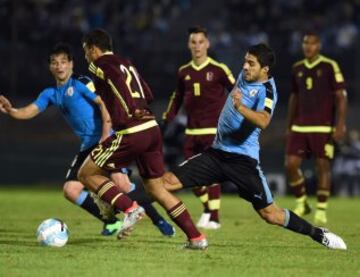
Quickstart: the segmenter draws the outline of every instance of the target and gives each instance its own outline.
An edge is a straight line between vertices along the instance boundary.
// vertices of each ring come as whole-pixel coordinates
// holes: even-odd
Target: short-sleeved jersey
[[[232,96],[229,94],[219,118],[217,133],[212,147],[228,152],[240,154],[248,156],[259,161],[259,137],[261,129],[245,119],[235,108],[232,101]],[[265,111],[272,115],[277,101],[277,92],[275,83],[273,78],[269,78],[269,80],[265,82],[248,82],[244,80],[242,70],[235,85],[242,91],[242,102],[246,107],[255,111]]]
[[[305,59],[294,64],[292,70],[292,92],[298,96],[298,105],[296,108],[296,113],[293,123],[293,131],[299,130],[300,132],[308,130],[311,132],[317,130],[313,128],[319,127],[324,130],[325,126],[331,133],[331,128],[328,126],[333,126],[335,121],[335,92],[341,89],[345,89],[344,79],[338,64],[333,60],[321,55],[319,55],[318,59],[312,63],[310,63]]]
[[[108,110],[112,121],[112,128],[116,131],[137,125],[144,122],[144,120],[140,120],[134,116],[135,111],[138,110],[146,111],[148,115],[153,115],[152,114],[147,104],[153,99],[152,93],[149,87],[139,74],[133,64],[128,60],[112,53],[113,52],[107,52],[94,62],[90,64],[89,69],[94,77],[94,82],[96,89],[96,93],[100,95]]]
[[[44,89],[33,103],[39,108],[40,112],[43,112],[49,105],[53,105],[59,108],[62,114],[74,132],[81,140],[80,152],[98,143],[102,132],[102,122],[100,112],[94,100],[97,96],[94,92],[95,90],[93,82],[88,77],[82,76],[77,76],[73,75],[63,86],[55,86]]]
[[[225,64],[219,63],[211,58],[209,58],[201,65],[197,67],[193,61],[179,68],[177,76],[177,84],[175,92],[172,95],[167,109],[163,116],[163,120],[167,121],[172,121],[183,104],[187,115],[187,128],[186,133],[197,135],[198,134],[215,134],[219,115],[226,99],[225,90],[231,91],[234,85],[235,80],[230,70]]]

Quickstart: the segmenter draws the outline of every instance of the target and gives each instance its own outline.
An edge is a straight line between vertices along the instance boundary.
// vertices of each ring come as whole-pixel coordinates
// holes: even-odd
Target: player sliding
[[[277,93],[274,80],[269,74],[275,60],[275,55],[269,47],[263,44],[259,44],[250,47],[246,53],[242,71],[240,73],[235,87],[227,99],[219,119],[217,135],[211,148],[202,153],[191,158],[178,167],[173,173],[166,173],[165,178],[167,183],[166,187],[170,190],[193,187],[201,185],[209,185],[226,181],[230,181],[237,186],[240,196],[251,203],[257,212],[267,223],[280,226],[293,231],[310,237],[317,242],[329,248],[336,249],[346,249],[346,245],[341,238],[325,229],[314,226],[287,209],[280,208],[274,202],[269,188],[259,163],[259,137],[261,130],[265,129],[270,122],[277,100]]]

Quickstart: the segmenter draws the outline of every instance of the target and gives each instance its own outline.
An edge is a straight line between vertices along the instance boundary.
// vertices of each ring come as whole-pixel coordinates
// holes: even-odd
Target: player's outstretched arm
[[[244,116],[244,118],[252,123],[258,127],[262,129],[264,129],[269,125],[271,118],[270,114],[268,112],[264,111],[255,111],[248,108],[244,105],[242,103],[242,94],[239,88],[235,87],[231,93],[233,100],[233,104],[235,108],[240,114]]]
[[[22,108],[13,108],[11,103],[5,96],[1,95],[0,96],[0,111],[11,116],[12,117],[16,119],[23,120],[30,119],[34,117],[39,114],[40,111],[39,111],[38,107],[34,104],[30,104]]]

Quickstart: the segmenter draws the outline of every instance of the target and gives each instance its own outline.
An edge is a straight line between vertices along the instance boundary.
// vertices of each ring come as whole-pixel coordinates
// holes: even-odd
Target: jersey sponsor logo
[[[206,80],[209,81],[213,81],[214,77],[214,73],[212,72],[207,72],[206,75]]]
[[[190,75],[186,75],[185,79],[186,81],[191,80],[191,79]]]
[[[299,71],[297,75],[299,78],[303,77],[303,72],[301,71]]]
[[[316,72],[317,77],[321,77],[322,75],[322,70],[320,69],[319,68]]]
[[[66,91],[66,95],[70,97],[73,96],[74,92],[74,89],[71,85]]]
[[[258,90],[256,89],[252,89],[252,91],[251,89],[249,93],[250,97],[253,97],[257,94]]]

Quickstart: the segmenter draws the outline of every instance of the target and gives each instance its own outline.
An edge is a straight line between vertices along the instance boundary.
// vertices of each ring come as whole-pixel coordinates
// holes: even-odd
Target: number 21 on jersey
[[[120,66],[120,70],[124,73],[126,74],[126,84],[130,93],[133,99],[134,98],[145,98],[145,96],[137,73],[134,67],[130,65],[129,69],[122,64]],[[135,90],[133,87],[132,83],[134,78],[140,91]]]

